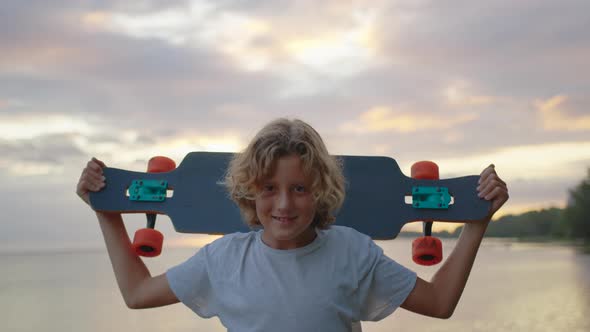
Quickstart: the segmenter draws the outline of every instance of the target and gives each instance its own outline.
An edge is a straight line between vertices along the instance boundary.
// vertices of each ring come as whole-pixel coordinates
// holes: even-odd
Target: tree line
[[[585,179],[569,191],[567,206],[564,208],[551,208],[538,211],[532,211],[517,215],[510,215],[504,216],[489,225],[486,236],[495,237],[541,238],[547,238],[581,240],[586,242],[590,242],[590,168],[589,168]]]

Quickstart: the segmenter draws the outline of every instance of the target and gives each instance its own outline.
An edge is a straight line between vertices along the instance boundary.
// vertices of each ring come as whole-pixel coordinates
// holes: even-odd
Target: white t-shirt
[[[291,250],[277,250],[266,245],[261,239],[262,231],[227,235],[205,246],[187,261],[168,270],[166,275],[172,290],[178,299],[200,316],[205,318],[217,316],[228,331],[323,331],[350,331],[352,322],[363,320],[377,321],[389,315],[404,301],[415,285],[416,274],[384,255],[382,250],[367,236],[347,227],[332,226],[327,230],[318,230],[316,239],[307,246]]]

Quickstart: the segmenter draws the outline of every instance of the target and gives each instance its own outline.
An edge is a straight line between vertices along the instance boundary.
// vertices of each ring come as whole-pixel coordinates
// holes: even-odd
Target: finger
[[[101,174],[103,173],[92,172],[88,172],[85,177],[85,178],[89,179],[93,181],[100,182],[104,182],[106,178]]]
[[[86,191],[82,191],[78,185],[76,192],[76,193],[84,202],[89,203],[89,193]]]
[[[490,210],[491,214],[493,214],[497,211],[508,201],[509,197],[509,196],[508,192],[500,188],[497,188],[497,189],[489,195],[494,198],[492,198],[492,202]]]
[[[480,193],[484,191],[489,190],[490,185],[493,183],[493,174],[489,173],[487,168],[482,174],[479,180],[478,185],[475,189]]]
[[[87,168],[84,168],[80,176],[80,179],[88,179],[88,178],[97,180],[101,180],[103,176],[102,172],[95,169],[89,166],[85,167]]]
[[[86,185],[84,181],[80,181],[77,185],[76,190],[76,194],[84,200],[85,197],[83,196],[87,195],[88,192],[85,186],[87,186]]]
[[[95,162],[102,168],[106,167],[106,165],[100,160],[94,157],[91,159]]]
[[[479,197],[488,200],[492,199],[494,197],[490,197],[490,194],[494,193],[495,190],[499,188],[499,189],[504,191],[507,192],[508,188],[498,183],[496,184],[491,184],[488,186],[482,189],[477,195]]]
[[[87,179],[84,179],[80,181],[79,188],[79,192],[83,193],[92,191],[93,192],[99,191],[101,189],[105,186],[105,183],[100,181],[95,181]]]
[[[505,187],[506,183],[506,182],[501,179],[495,171],[487,177],[490,179],[492,179],[504,185]]]
[[[85,181],[89,184],[98,185],[100,185],[105,182],[106,178],[105,177],[102,173],[95,170],[90,169],[86,169],[83,173],[80,179],[80,181]]]
[[[477,188],[478,190],[482,189],[485,185],[485,184],[491,180],[497,180],[495,181],[502,183],[503,185],[507,185],[506,184],[497,174],[495,170],[495,166],[492,164],[489,166],[481,173],[479,181],[478,180],[479,185]]]
[[[481,197],[486,200],[502,200],[509,195],[508,194],[507,188],[506,188],[502,186],[495,186],[489,191],[483,194]]]
[[[485,198],[486,197],[497,188],[500,188],[506,191],[507,191],[507,189],[506,184],[501,181],[499,181],[496,177],[492,176],[490,176],[486,181],[479,186],[478,187],[478,196],[481,197]]]
[[[93,159],[94,160],[90,160],[87,164],[87,169],[94,171],[98,173],[102,173],[102,168],[99,162],[98,162]]]
[[[79,196],[83,195],[84,191],[85,191],[84,189],[84,185],[82,180],[80,181],[79,181],[76,187],[76,192]]]
[[[491,164],[485,168],[480,174],[481,178],[482,177],[487,174],[488,174],[494,170],[495,169],[495,165],[493,164]]]
[[[493,164],[491,164],[483,170],[480,175],[480,179],[479,179],[478,183],[483,183],[490,175],[495,173],[495,165]]]

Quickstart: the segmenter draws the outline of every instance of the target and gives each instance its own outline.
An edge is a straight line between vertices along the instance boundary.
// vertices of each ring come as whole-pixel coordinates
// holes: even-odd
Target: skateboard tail
[[[131,172],[114,168],[104,168],[103,173],[106,179],[106,185],[101,191],[90,193],[90,205],[94,210],[108,212],[131,213],[145,213],[166,214],[163,202],[173,197],[173,188],[168,179],[165,186],[159,189],[163,189],[164,197],[162,197],[162,191],[158,192],[158,199],[138,199],[134,189],[138,185],[139,181],[162,183],[163,179],[162,173],[153,173]],[[144,198],[148,191],[140,191]]]

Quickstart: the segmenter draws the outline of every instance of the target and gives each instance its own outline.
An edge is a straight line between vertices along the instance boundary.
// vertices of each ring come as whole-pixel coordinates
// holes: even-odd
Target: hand
[[[76,193],[86,204],[90,205],[89,200],[89,192],[96,192],[101,190],[105,185],[105,178],[102,169],[107,166],[101,161],[95,158],[92,158],[82,172],[79,181],[77,185]]]
[[[497,210],[498,211],[501,207],[509,198],[508,189],[506,184],[497,174],[495,170],[495,166],[492,164],[485,169],[484,169],[480,176],[479,184],[477,188],[478,196],[492,202],[488,216],[489,220]]]

